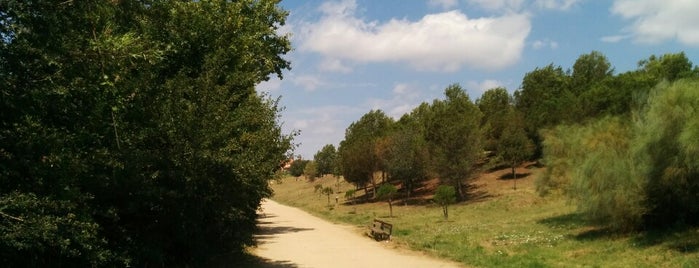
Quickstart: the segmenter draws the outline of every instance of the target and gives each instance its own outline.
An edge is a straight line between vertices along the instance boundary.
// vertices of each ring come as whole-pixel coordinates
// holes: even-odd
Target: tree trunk
[[[516,178],[516,167],[514,162],[512,165],[512,172],[514,184],[514,190],[518,189],[516,187],[517,176]]]
[[[391,217],[393,217],[392,210],[392,200],[390,199],[388,200],[390,215],[389,213],[389,217],[393,218]]]
[[[444,204],[446,205],[443,205],[443,214],[446,220],[447,218],[448,220],[448,205]]]
[[[460,180],[457,180],[456,183],[456,187],[459,201],[463,201],[464,199],[464,195],[462,187],[462,184]]]

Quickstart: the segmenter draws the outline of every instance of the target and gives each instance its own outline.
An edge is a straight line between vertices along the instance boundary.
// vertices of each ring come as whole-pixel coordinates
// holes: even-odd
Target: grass
[[[477,199],[450,206],[448,221],[443,218],[441,208],[429,201],[429,194],[425,194],[423,200],[412,200],[406,205],[403,200],[394,201],[393,217],[388,217],[389,211],[387,202],[370,202],[354,204],[344,198],[344,192],[354,187],[344,182],[328,176],[314,182],[288,177],[273,185],[276,201],[303,209],[313,214],[333,222],[355,225],[365,230],[374,217],[394,224],[391,246],[419,250],[438,257],[453,260],[469,266],[484,267],[699,267],[699,228],[681,228],[660,232],[644,232],[626,235],[616,234],[586,224],[584,220],[564,197],[557,195],[542,197],[535,193],[533,181],[541,172],[541,168],[518,168],[524,178],[517,181],[517,190],[512,190],[512,181],[507,179],[506,173],[510,170],[501,170],[486,174],[476,179],[472,191]],[[328,201],[327,196],[313,192],[316,184],[335,189],[336,193]],[[339,196],[339,202],[335,204],[335,196]],[[365,193],[360,190],[357,195]]]

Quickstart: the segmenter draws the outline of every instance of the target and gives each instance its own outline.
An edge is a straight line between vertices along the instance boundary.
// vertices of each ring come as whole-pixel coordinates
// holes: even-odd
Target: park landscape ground
[[[517,189],[513,189],[514,184],[508,168],[495,168],[482,172],[471,181],[468,200],[449,207],[449,219],[444,219],[441,208],[431,201],[433,190],[439,184],[437,180],[426,181],[411,198],[400,198],[394,200],[393,217],[389,217],[389,208],[386,202],[364,199],[362,190],[357,191],[357,195],[352,201],[345,198],[343,193],[355,187],[341,179],[328,176],[310,182],[302,178],[286,177],[272,184],[275,192],[273,200],[291,206],[300,208],[327,221],[355,226],[361,231],[375,218],[393,223],[393,236],[387,247],[420,251],[432,256],[476,267],[699,267],[699,227],[678,227],[663,231],[651,231],[621,234],[588,224],[582,216],[577,213],[575,205],[560,193],[553,193],[541,197],[535,190],[534,180],[546,169],[533,163],[526,163],[517,168]],[[335,189],[335,194],[328,196],[313,191],[317,184]]]

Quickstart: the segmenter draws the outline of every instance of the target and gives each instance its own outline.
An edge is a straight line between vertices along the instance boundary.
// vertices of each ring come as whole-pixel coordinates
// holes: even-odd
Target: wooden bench
[[[392,233],[392,224],[376,219],[375,218],[370,228],[370,234],[374,239],[378,241],[385,240],[389,240]]]

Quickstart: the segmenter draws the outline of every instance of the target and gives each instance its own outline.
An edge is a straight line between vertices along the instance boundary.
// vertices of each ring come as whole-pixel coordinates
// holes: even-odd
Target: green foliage
[[[621,230],[635,229],[645,225],[666,226],[678,223],[699,223],[699,198],[695,195],[699,190],[699,182],[695,179],[699,173],[699,167],[695,160],[698,156],[699,124],[697,112],[699,108],[699,81],[682,80],[673,84],[665,83],[657,87],[649,97],[647,107],[639,113],[632,124],[624,118],[605,118],[583,126],[560,126],[545,135],[545,162],[550,168],[539,184],[541,190],[556,184],[565,188],[568,195],[577,201],[580,211],[594,222]]]
[[[464,198],[463,181],[469,179],[474,170],[474,166],[482,151],[480,125],[482,114],[459,85],[451,85],[445,90],[446,100],[435,100],[432,106],[431,120],[427,130],[427,141],[429,146],[432,163],[435,172],[444,183],[455,186],[459,198]]]
[[[1,3],[0,93],[3,110],[0,115],[0,200],[13,204],[2,210],[1,228],[13,236],[0,245],[4,264],[10,266],[36,265],[91,266],[204,266],[216,256],[240,252],[251,243],[260,200],[271,195],[268,184],[291,148],[291,135],[280,134],[278,101],[255,94],[255,85],[288,68],[290,63],[281,57],[291,49],[288,38],[277,34],[276,29],[285,23],[286,12],[277,7],[277,1],[158,1],[145,3],[128,1],[5,1]]]
[[[410,197],[415,188],[423,181],[427,179],[429,167],[429,154],[425,138],[419,128],[419,122],[409,116],[404,116],[397,124],[398,126],[395,131],[390,134],[388,138],[388,148],[386,154],[386,170],[391,178],[402,181],[402,186]]]
[[[505,127],[500,137],[497,152],[500,159],[509,165],[512,169],[512,175],[514,182],[514,187],[516,190],[516,172],[515,167],[531,157],[534,151],[534,146],[530,139],[527,137],[523,121],[522,116],[512,109],[510,109],[510,113],[507,117],[508,124]]]
[[[316,163],[316,167],[318,176],[322,176],[328,174],[334,174],[335,167],[337,160],[337,153],[335,147],[331,144],[327,144],[320,150],[314,155],[314,162]]]
[[[378,188],[376,194],[377,199],[384,200],[389,204],[390,217],[393,217],[392,202],[397,192],[397,188],[393,185],[389,183],[385,183]]]
[[[345,138],[340,144],[339,153],[342,170],[342,174],[345,180],[359,187],[365,186],[368,184],[374,184],[373,175],[377,171],[382,170],[384,161],[380,157],[378,147],[378,142],[388,134],[394,123],[382,110],[375,110],[363,115],[357,122],[353,122],[347,129],[345,133]]]
[[[497,150],[498,142],[502,133],[506,126],[509,123],[507,118],[509,113],[512,108],[512,98],[505,88],[499,87],[485,91],[481,97],[476,102],[477,106],[483,114],[483,117],[481,126],[483,130],[484,140],[484,150],[493,151]]]
[[[303,173],[303,174],[308,181],[314,181],[316,177],[318,177],[316,161],[309,161],[304,168]]]
[[[349,200],[353,200],[355,196],[356,194],[356,189],[351,189],[346,191],[344,197]],[[353,201],[351,202],[354,203]]]
[[[443,210],[443,215],[445,219],[448,219],[448,206],[456,201],[456,191],[454,187],[449,185],[440,185],[436,190],[433,198],[435,202],[441,206]]]
[[[331,188],[333,187],[326,187],[322,189],[321,193],[326,195],[327,197],[328,206],[330,203],[330,194],[331,196],[334,192],[335,191]]]
[[[699,100],[699,80],[695,79],[661,84],[650,96],[648,108],[643,111],[636,130],[637,135],[634,141],[634,156],[645,164],[640,166],[642,174],[646,179],[646,195],[649,223],[653,225],[662,225],[677,222],[695,224],[699,224],[699,166]]]
[[[295,159],[290,166],[289,171],[290,175],[295,176],[293,177],[298,177],[303,175],[307,164],[311,161],[309,160]]]
[[[590,53],[581,55],[576,61],[573,66],[573,71],[571,77],[571,90],[576,95],[580,95],[584,92],[590,90],[595,85],[600,83],[611,77],[613,70],[610,63],[604,54],[598,51],[593,51]]]

